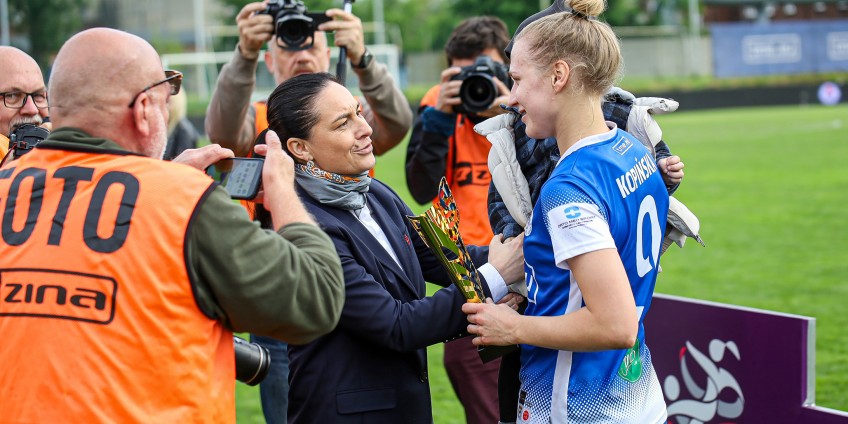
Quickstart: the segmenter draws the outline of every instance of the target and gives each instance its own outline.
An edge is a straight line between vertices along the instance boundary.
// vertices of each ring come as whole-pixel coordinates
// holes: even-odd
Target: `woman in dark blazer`
[[[360,114],[358,101],[329,74],[308,74],[293,78],[280,85],[268,99],[269,128],[277,133],[295,162],[297,189],[308,210],[334,241],[345,272],[346,296],[340,323],[333,332],[307,345],[289,347],[290,368],[289,423],[432,423],[432,418],[425,347],[460,335],[467,326],[466,316],[460,311],[465,297],[450,282],[448,275],[405,218],[413,213],[389,186],[367,176],[375,163],[370,137],[372,130]],[[512,305],[521,299],[506,293],[504,282],[513,282],[523,278],[521,241],[502,243],[497,236],[488,247],[468,247],[472,257],[485,281],[486,294]],[[432,296],[426,297],[425,280],[445,286]]]

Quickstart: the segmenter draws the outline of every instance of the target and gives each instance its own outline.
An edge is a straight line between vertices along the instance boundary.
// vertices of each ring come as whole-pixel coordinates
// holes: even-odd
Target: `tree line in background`
[[[22,46],[42,67],[51,62],[52,57],[64,42],[68,38],[82,27],[82,11],[90,0],[7,0],[8,6],[10,27],[17,33],[26,34],[30,46]]]
[[[541,7],[539,1],[532,0],[495,1],[491,0],[382,0],[384,20],[396,35],[399,30],[400,37],[389,37],[390,42],[401,44],[402,51],[408,52],[441,51],[453,28],[462,20],[471,16],[490,15],[502,18],[511,32],[527,17],[539,11]],[[86,0],[8,0],[11,27],[14,33],[25,35],[29,43],[21,47],[33,56],[43,67],[51,62],[51,58],[67,38],[84,27],[97,25],[101,22],[108,22],[110,17],[99,16],[107,11],[104,1]],[[603,16],[612,26],[656,24],[660,4],[677,6],[682,0],[608,0],[608,10]],[[365,22],[374,21],[375,0],[358,0],[353,5],[353,12]],[[216,0],[229,7],[227,16],[220,16],[220,24],[234,25],[236,13],[251,0]],[[343,0],[304,0],[310,11],[322,11],[332,7],[341,8]],[[238,40],[234,38],[216,41],[215,50],[230,50]],[[368,33],[366,43],[373,43],[373,33]],[[546,0],[542,0],[543,5],[550,3]],[[156,45],[156,40],[150,40]]]
[[[474,16],[490,15],[498,17],[504,21],[511,33],[526,18],[552,3],[552,0],[543,0],[541,6],[538,0],[518,0],[504,1],[482,0],[383,0],[383,13],[385,22],[400,28],[403,52],[414,52],[438,51],[442,49],[454,27],[462,20]],[[649,13],[650,8],[659,11],[659,5],[664,2],[670,5],[686,0],[608,0],[608,9],[603,18],[613,26],[625,25],[627,26],[656,24],[657,13]],[[353,5],[353,12],[365,22],[373,21],[375,0],[358,0]],[[305,5],[311,10],[319,11],[331,8],[342,8],[342,0],[304,0]],[[230,22],[234,22],[236,15],[241,8],[252,0],[219,0],[223,3],[232,6],[232,15],[228,17]]]

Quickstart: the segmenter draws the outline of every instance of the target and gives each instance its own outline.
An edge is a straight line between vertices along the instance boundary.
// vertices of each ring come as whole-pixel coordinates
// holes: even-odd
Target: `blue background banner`
[[[755,75],[812,73],[848,71],[848,20],[816,20],[760,24],[738,23],[712,24],[711,28],[713,45],[714,72],[717,77],[750,76]]]

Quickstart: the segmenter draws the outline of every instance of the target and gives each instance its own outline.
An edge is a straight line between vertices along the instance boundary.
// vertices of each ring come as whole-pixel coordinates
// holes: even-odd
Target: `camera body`
[[[271,15],[274,19],[274,32],[279,48],[290,51],[297,51],[309,49],[314,43],[314,33],[320,24],[332,20],[322,12],[316,13],[308,13],[307,8],[301,0],[270,0],[266,8],[258,13]]]
[[[462,103],[454,107],[455,113],[474,114],[487,110],[501,93],[495,83],[494,78],[499,79],[511,88],[512,82],[508,75],[508,65],[497,62],[485,55],[480,55],[475,60],[474,64],[461,68],[461,72],[450,79],[462,81],[459,96]]]
[[[20,157],[29,152],[37,144],[43,140],[49,135],[49,131],[42,127],[32,124],[21,124],[15,128],[9,136],[9,150],[14,152],[15,158]]]

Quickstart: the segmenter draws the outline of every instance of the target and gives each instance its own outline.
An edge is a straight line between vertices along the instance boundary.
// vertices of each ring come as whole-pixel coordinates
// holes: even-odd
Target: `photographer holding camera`
[[[508,102],[508,77],[503,52],[510,38],[505,24],[498,18],[485,16],[468,18],[455,28],[445,46],[449,68],[441,72],[441,84],[430,89],[421,102],[420,117],[413,130],[406,155],[406,176],[409,189],[416,201],[423,204],[436,199],[440,178],[446,178],[461,213],[460,232],[465,244],[483,244],[492,239],[493,235],[487,217],[487,195],[491,176],[486,162],[491,145],[486,138],[474,132],[473,126],[487,118],[504,112],[498,105]],[[468,423],[498,423],[498,407],[497,392],[499,359],[484,364],[468,337],[445,343],[444,365],[458,398],[463,405]]]
[[[293,343],[307,343],[335,328],[345,300],[341,263],[332,242],[309,215],[295,192],[293,163],[272,131],[255,151],[266,156],[262,173],[265,208],[270,211],[273,230],[264,230],[249,219],[242,207],[232,202],[226,191],[203,173],[184,164],[161,160],[167,137],[168,99],[180,91],[181,73],[163,69],[158,53],[144,39],[116,29],[94,28],[75,34],[58,52],[50,79],[51,113],[56,129],[27,154],[0,169],[0,214],[4,223],[0,236],[0,331],[6,344],[0,351],[0,395],[3,422],[157,423],[188,422],[235,423],[235,364],[233,331],[257,333]],[[200,167],[233,154],[217,145],[184,152]]]
[[[4,158],[9,148],[10,135],[20,126],[26,124],[45,128],[25,131],[22,135],[33,134],[39,134],[49,130],[47,91],[41,70],[35,60],[24,52],[16,48],[8,46],[0,46],[0,74],[4,76],[0,80],[0,94],[3,98],[0,104],[0,159]]]
[[[384,65],[373,60],[373,55],[366,49],[361,20],[354,15],[339,9],[328,9],[320,19],[317,13],[306,13],[306,7],[298,0],[271,0],[266,2],[249,3],[241,10],[236,19],[239,30],[239,41],[232,59],[221,70],[215,92],[207,109],[206,131],[211,141],[230,148],[240,157],[250,154],[256,136],[267,127],[265,101],[250,104],[249,100],[256,84],[256,72],[261,47],[267,43],[264,59],[266,66],[278,85],[296,75],[306,73],[327,72],[331,64],[326,32],[334,32],[334,44],[346,48],[347,58],[359,79],[359,87],[365,98],[362,102],[362,113],[374,130],[373,141],[376,155],[384,153],[399,143],[412,125],[412,113],[404,96]],[[302,41],[300,45],[286,44],[287,37],[295,42]]]

